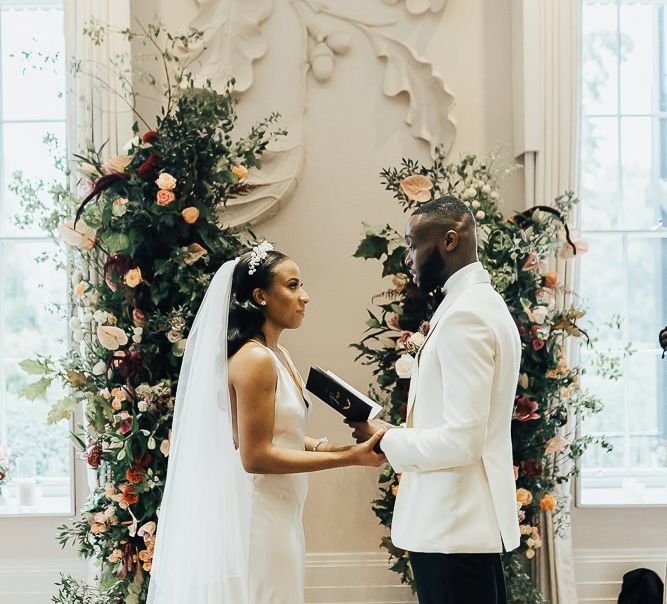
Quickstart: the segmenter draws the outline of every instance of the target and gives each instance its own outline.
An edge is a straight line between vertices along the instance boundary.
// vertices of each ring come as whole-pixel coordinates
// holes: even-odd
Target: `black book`
[[[366,421],[375,418],[383,410],[382,406],[360,392],[341,378],[333,373],[314,365],[310,370],[306,385],[306,389],[351,421]]]

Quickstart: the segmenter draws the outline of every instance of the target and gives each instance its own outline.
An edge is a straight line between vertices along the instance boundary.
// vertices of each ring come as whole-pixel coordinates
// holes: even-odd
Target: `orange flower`
[[[524,488],[519,488],[516,492],[516,498],[517,502],[521,504],[521,506],[526,506],[531,504],[533,500],[533,496],[531,492]]]
[[[200,215],[200,211],[195,207],[186,207],[182,212],[182,216],[185,222],[189,224],[194,224],[198,219]]]
[[[126,469],[126,478],[130,483],[137,484],[141,483],[144,477],[144,470],[141,466],[133,465]]]
[[[160,206],[166,206],[176,200],[175,195],[171,190],[160,189],[157,194],[157,204]]]
[[[545,494],[542,498],[540,502],[540,508],[544,511],[549,511],[547,512],[553,511],[556,507],[557,501],[554,496],[550,494]]]
[[[400,188],[409,200],[420,202],[425,202],[430,200],[432,196],[431,191],[433,185],[429,178],[422,175],[417,174],[406,177],[400,181]]]
[[[207,250],[197,243],[192,243],[185,248],[181,248],[186,252],[184,259],[185,264],[189,265],[192,264],[207,254]]]
[[[248,170],[246,167],[241,165],[242,166],[233,166],[231,169],[232,173],[240,180],[242,180],[246,178],[248,174]]]
[[[557,272],[546,272],[544,276],[544,283],[545,287],[550,288],[554,288],[558,284],[559,278]]]
[[[393,496],[397,496],[398,492],[398,485],[393,485],[392,484],[391,489]]]
[[[142,276],[140,268],[136,267],[138,268],[131,269],[127,272],[124,278],[124,282],[128,287],[133,288],[137,287],[142,281]]]
[[[137,503],[139,499],[138,494],[134,490],[133,486],[129,484],[123,484],[119,486],[120,490],[120,493],[111,495],[110,498],[117,502],[121,508],[126,509],[131,505]]]

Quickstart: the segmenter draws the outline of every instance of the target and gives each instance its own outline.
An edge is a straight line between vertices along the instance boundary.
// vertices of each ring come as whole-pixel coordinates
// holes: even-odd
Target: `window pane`
[[[57,149],[56,153],[64,153],[65,145],[65,122],[55,122],[51,123],[5,123],[3,127],[3,158],[5,181],[3,189],[4,199],[2,230],[4,234],[28,234],[43,235],[38,228],[22,230],[14,225],[14,215],[23,215],[20,200],[9,189],[15,171],[22,171],[25,177],[33,182],[42,181],[47,185],[54,180],[62,181],[64,175],[56,169],[51,151]],[[51,203],[45,191],[41,196],[45,203]],[[54,142],[47,145],[44,141],[45,137],[52,138]]]
[[[627,271],[628,287],[628,307],[627,336],[635,348],[657,351],[657,331],[664,323],[667,316],[667,277],[664,272],[667,265],[667,239],[647,237],[628,237],[628,267]]]
[[[624,270],[623,243],[622,235],[597,235],[587,234],[586,238],[590,250],[580,259],[580,291],[587,314],[587,320],[595,327],[595,331],[600,340],[597,346],[601,348],[619,348],[623,346],[623,335],[621,331],[606,325],[616,316],[624,312],[626,291]]]
[[[617,9],[614,4],[607,5],[585,5],[582,20],[582,107],[585,114],[616,114],[618,110],[617,93],[618,80],[617,73],[618,42],[617,17]]]
[[[654,153],[653,133],[654,119],[650,117],[624,117],[621,121],[621,153],[623,188],[623,228],[630,229],[648,229],[656,226],[658,219],[657,210],[658,206],[656,198],[661,195],[663,186],[654,175],[653,157]]]
[[[625,114],[648,114],[652,112],[654,96],[657,92],[654,85],[654,72],[658,58],[655,49],[655,22],[654,17],[655,7],[648,5],[629,5],[625,4],[620,7],[621,41],[621,112]]]
[[[614,117],[583,119],[581,141],[581,196],[582,202],[581,215],[582,229],[600,229],[614,227],[619,219],[618,162],[618,120]]]
[[[9,8],[0,12],[1,21],[3,113],[6,120],[62,119],[65,114],[65,103],[64,98],[65,78],[63,10],[52,8],[47,9],[35,8],[19,10]]]
[[[67,437],[70,427],[65,421],[52,426],[47,423],[48,409],[63,395],[57,384],[47,392],[47,400],[28,401],[17,394],[22,387],[35,380],[35,376],[29,376],[17,365],[21,360],[39,355],[62,355],[66,345],[66,323],[53,307],[54,303],[64,304],[66,300],[66,281],[64,273],[54,269],[53,260],[58,255],[54,245],[44,242],[4,242],[1,246],[0,315],[2,339],[0,344],[4,361],[2,365],[2,394],[6,411],[7,424],[4,428],[10,453],[10,460],[15,470],[17,458],[24,456],[33,457],[37,463],[37,497],[42,496],[44,479],[64,478],[65,487],[69,482],[71,449]],[[37,263],[34,258],[46,251],[49,261]],[[68,497],[59,501],[59,506],[69,510]]]

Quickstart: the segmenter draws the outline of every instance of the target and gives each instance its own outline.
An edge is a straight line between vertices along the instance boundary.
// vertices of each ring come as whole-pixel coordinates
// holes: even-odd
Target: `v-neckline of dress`
[[[300,375],[294,366],[291,360],[282,347],[279,347],[283,352],[286,362],[290,365],[290,369],[283,363],[278,355],[269,347],[255,339],[250,340],[257,343],[267,349],[273,356],[282,369],[287,372],[290,380],[294,385],[302,400],[304,401],[306,408],[309,408],[309,404],[304,395],[303,380],[301,380],[301,386],[297,381],[297,376],[300,377]]]

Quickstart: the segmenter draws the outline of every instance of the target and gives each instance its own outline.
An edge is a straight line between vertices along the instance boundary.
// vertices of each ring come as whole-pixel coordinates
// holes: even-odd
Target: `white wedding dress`
[[[302,604],[304,599],[305,546],[302,517],[308,482],[306,473],[291,474],[252,474],[249,561],[249,604]],[[308,408],[301,393],[306,391],[302,381],[300,390],[287,369],[271,350],[277,369],[277,378],[273,440],[275,446],[288,449],[303,450]],[[300,377],[285,350],[281,348],[294,376],[301,381]]]

